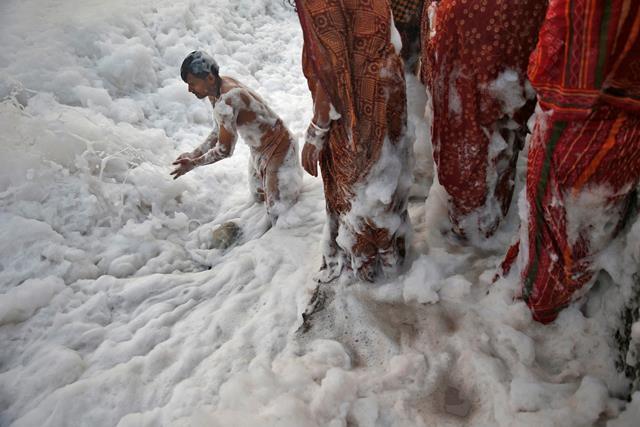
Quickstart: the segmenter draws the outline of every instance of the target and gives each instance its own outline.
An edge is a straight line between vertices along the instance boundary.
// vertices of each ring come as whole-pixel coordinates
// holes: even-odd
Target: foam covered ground
[[[524,304],[512,299],[518,288],[513,277],[491,284],[495,269],[517,229],[517,202],[490,250],[459,247],[440,232],[446,228],[442,189],[434,182],[424,113],[424,88],[409,76],[410,132],[416,136],[416,174],[411,211],[414,230],[412,256],[399,277],[372,284],[338,282],[320,289],[322,307],[313,315],[307,332],[300,331],[302,316],[314,293],[324,221],[322,181],[306,175],[300,201],[264,235],[265,208],[250,199],[247,181],[248,148],[240,141],[232,158],[196,170],[174,182],[169,175],[173,158],[199,144],[211,129],[211,105],[190,95],[178,74],[181,61],[192,49],[205,49],[217,58],[222,70],[258,92],[301,139],[311,114],[311,101],[300,65],[302,34],[293,9],[275,0],[110,1],[4,0],[0,6],[0,410],[0,426],[544,426],[635,425],[640,408],[640,393],[627,405],[628,382],[615,368],[619,356],[614,334],[622,325],[620,314],[631,296],[640,259],[640,221],[598,260],[605,269],[587,304],[571,306],[550,327],[533,323]],[[240,244],[226,251],[209,249],[212,228],[233,219],[244,228]],[[632,327],[632,347],[640,343],[640,324]]]

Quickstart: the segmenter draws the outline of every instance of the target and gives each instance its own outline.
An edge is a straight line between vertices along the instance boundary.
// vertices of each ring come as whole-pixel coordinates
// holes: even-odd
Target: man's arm
[[[218,124],[218,127],[211,132],[203,144],[190,153],[185,153],[179,156],[172,164],[178,167],[171,173],[175,179],[185,174],[196,167],[217,162],[232,155],[237,139],[237,131],[235,121],[231,120],[227,121],[225,119],[224,124]]]
[[[197,166],[210,164],[231,156],[234,150],[237,137],[237,118],[239,112],[237,106],[233,103],[234,97],[222,101],[221,99],[217,104],[212,101],[214,119],[217,124],[218,132],[214,135],[212,133],[205,143],[198,157],[194,159]]]
[[[207,137],[204,142],[190,153],[185,153],[187,156],[193,159],[199,158],[210,150],[214,148],[214,147],[218,141],[219,133],[219,129],[216,123],[216,126]]]
[[[235,143],[237,140],[237,131],[234,124],[231,130],[224,126],[219,126],[218,132],[214,135],[215,131],[210,134],[206,141],[194,152],[195,156],[193,158],[196,167],[197,166],[211,164],[228,157],[232,155],[235,147]]]

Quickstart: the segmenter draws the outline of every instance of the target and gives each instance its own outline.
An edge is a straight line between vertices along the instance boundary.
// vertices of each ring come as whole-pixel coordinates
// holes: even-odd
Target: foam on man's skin
[[[237,131],[250,148],[249,171],[249,189],[255,197],[266,198],[267,209],[274,225],[278,217],[289,209],[297,200],[300,190],[302,173],[298,159],[297,142],[292,138],[282,141],[277,144],[288,144],[287,152],[277,172],[277,179],[278,199],[271,197],[263,187],[266,182],[266,177],[260,178],[261,171],[266,170],[268,162],[273,161],[265,151],[270,148],[265,146],[268,132],[283,132],[277,126],[282,126],[285,132],[290,133],[279,117],[260,99],[244,88],[237,87],[231,89],[223,94],[216,100],[210,99],[213,106],[213,114],[216,125],[222,127],[233,134]],[[212,139],[209,142],[210,149],[205,155],[217,160],[228,156],[225,146]],[[238,117],[241,110],[247,111],[255,115],[253,119],[238,125]],[[230,151],[235,145],[235,139]]]
[[[273,128],[277,124],[278,116],[266,105],[262,102],[255,100],[252,94],[241,88],[234,88],[220,96],[218,100],[212,103],[214,109],[213,114],[217,122],[226,127],[233,128],[237,128],[246,142],[253,147],[258,148],[261,143],[261,138],[265,129]],[[236,126],[238,114],[241,108],[256,114],[255,119],[241,125]]]

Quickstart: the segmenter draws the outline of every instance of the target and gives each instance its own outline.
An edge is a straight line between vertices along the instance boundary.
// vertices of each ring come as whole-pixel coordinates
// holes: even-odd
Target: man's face
[[[196,77],[191,74],[187,74],[188,90],[200,99],[202,99],[208,96],[215,94],[216,79],[210,74],[204,79]]]

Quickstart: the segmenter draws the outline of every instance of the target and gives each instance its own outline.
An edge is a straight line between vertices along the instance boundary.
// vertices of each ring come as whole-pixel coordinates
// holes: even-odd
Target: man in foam
[[[297,199],[301,187],[302,173],[298,157],[297,143],[283,122],[266,104],[258,95],[233,78],[219,75],[219,67],[212,57],[201,51],[193,51],[185,59],[181,67],[181,77],[188,85],[189,91],[200,99],[207,97],[213,105],[214,129],[202,144],[193,151],[181,154],[173,163],[177,167],[171,174],[176,179],[196,167],[214,163],[232,155],[239,133],[250,147],[249,176],[250,190],[256,201],[265,202],[272,225],[277,221],[278,216],[287,210]]]

